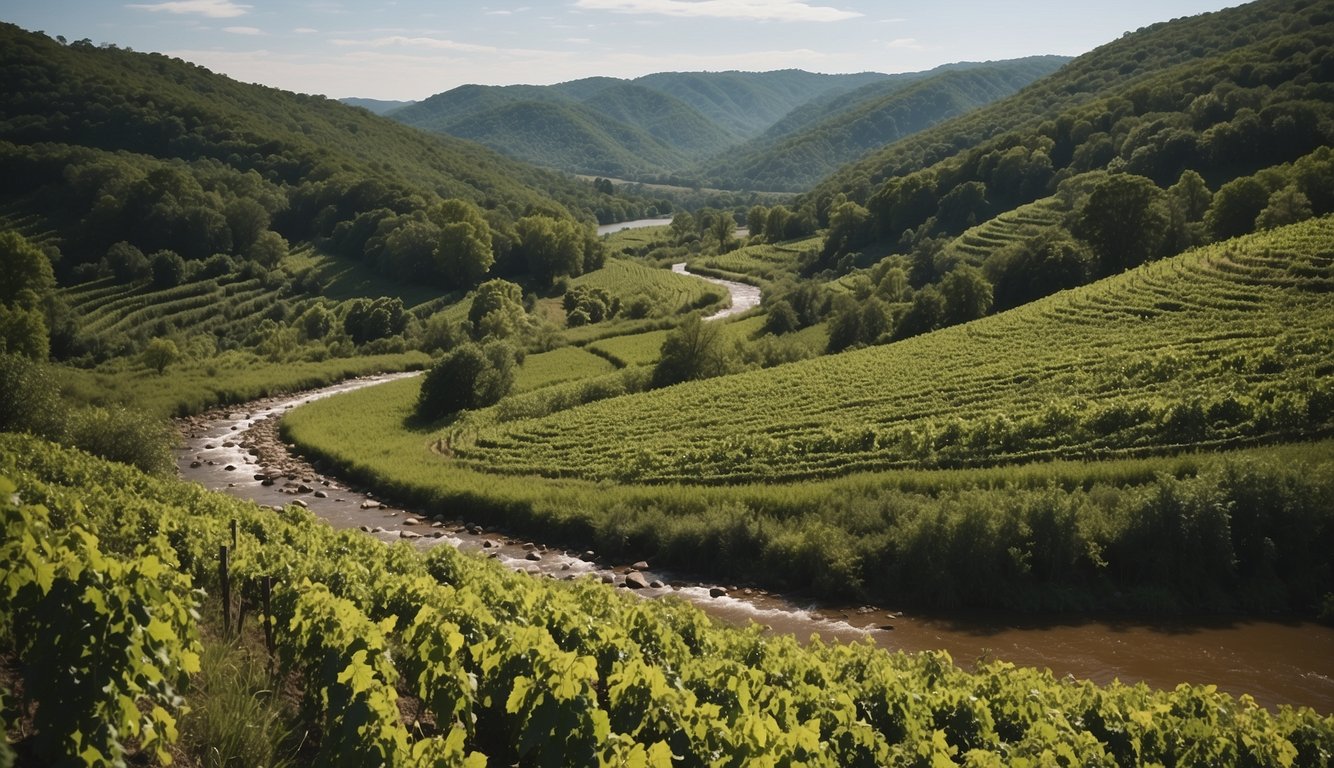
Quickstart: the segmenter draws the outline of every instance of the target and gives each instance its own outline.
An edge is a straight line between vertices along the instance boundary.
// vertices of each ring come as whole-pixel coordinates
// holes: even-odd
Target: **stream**
[[[964,668],[980,659],[1003,660],[1105,684],[1115,679],[1169,689],[1180,683],[1213,684],[1232,695],[1251,694],[1262,706],[1306,705],[1326,715],[1334,711],[1334,629],[1305,621],[1232,620],[1168,621],[1097,617],[959,616],[916,616],[879,607],[819,605],[753,588],[702,583],[664,569],[604,562],[591,553],[560,550],[479,525],[480,521],[431,519],[411,512],[323,473],[291,454],[276,436],[277,416],[303,403],[413,374],[396,374],[349,381],[303,394],[272,398],[182,421],[184,436],[176,455],[182,476],[207,488],[276,508],[298,502],[335,528],[359,528],[386,542],[408,539],[425,548],[444,544],[489,555],[511,568],[558,580],[587,575],[627,587],[627,578],[650,585],[637,591],[644,596],[675,595],[690,601],[720,621],[741,626],[753,621],[780,633],[854,641],[869,638],[886,649],[912,651],[945,649]]]

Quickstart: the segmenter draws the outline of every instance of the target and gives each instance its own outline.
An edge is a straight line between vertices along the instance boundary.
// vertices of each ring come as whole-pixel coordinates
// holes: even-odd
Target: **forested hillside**
[[[628,81],[604,77],[583,79],[551,86],[462,86],[393,113],[393,119],[430,131],[471,139],[534,164],[577,172],[641,180],[705,182],[731,189],[802,191],[831,171],[865,152],[953,115],[1008,94],[1059,66],[1059,57],[1036,57],[1010,62],[947,65],[927,73],[820,75],[794,70],[776,72],[660,73]],[[899,100],[890,95],[912,84],[917,88]],[[781,144],[777,136],[801,130],[801,135]]]
[[[823,213],[838,194],[864,209],[865,227],[853,241],[883,241],[903,251],[934,250],[930,238],[952,236],[995,215],[1056,192],[1061,182],[1090,171],[1109,170],[1145,178],[1163,188],[1194,172],[1212,190],[1267,167],[1294,161],[1334,140],[1331,89],[1334,76],[1334,12],[1327,2],[1261,1],[1145,28],[1090,52],[1019,94],[890,145],[833,175],[810,194],[811,205]],[[1238,211],[1214,217],[1213,236],[1229,236],[1249,231],[1275,189],[1259,178],[1261,190],[1230,187],[1223,196],[1238,204]],[[1315,212],[1330,211],[1329,183],[1300,187]],[[852,241],[830,249],[829,257],[858,246]],[[1172,215],[1195,220],[1199,212],[1187,210]],[[848,214],[860,218],[863,211],[849,208]]]
[[[432,136],[331,100],[239,83],[179,60],[80,41],[67,44],[5,24],[0,30],[0,62],[6,74],[0,95],[0,228],[26,235],[53,267],[53,281],[11,312],[24,314],[4,326],[7,347],[18,348],[37,336],[55,357],[99,361],[142,351],[151,336],[169,337],[205,356],[217,347],[265,348],[266,338],[289,350],[298,338],[321,339],[335,322],[349,330],[354,345],[401,335],[407,324],[402,297],[424,298],[413,286],[456,297],[491,276],[538,282],[596,267],[602,258],[592,230],[593,214],[628,218],[657,211],[562,175],[537,170],[456,138]],[[322,291],[338,295],[349,271],[378,279],[364,311],[369,324],[346,318],[352,306],[315,306]],[[3,254],[8,263],[29,251],[16,239]],[[56,295],[53,288],[77,284],[80,292]]]
[[[1013,93],[1037,79],[1052,73],[1069,60],[1065,57],[1043,56],[1000,62],[954,65],[910,76],[899,75],[799,107],[756,138],[698,166],[696,175],[724,188],[792,191],[806,191],[832,172],[868,152]]]

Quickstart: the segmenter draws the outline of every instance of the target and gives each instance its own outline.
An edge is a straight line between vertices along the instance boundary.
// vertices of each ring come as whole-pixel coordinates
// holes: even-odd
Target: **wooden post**
[[[238,526],[236,518],[230,521],[231,545],[233,550],[236,548],[238,540]]]
[[[231,615],[231,596],[229,572],[229,548],[225,545],[220,545],[220,555],[219,574],[221,585],[221,592],[224,635],[230,635]]]
[[[272,577],[267,575],[262,577],[261,588],[261,595],[263,614],[263,624],[266,646],[271,657],[274,649],[273,642],[273,633],[271,609]]]
[[[240,586],[239,593],[239,600],[238,615],[236,629],[237,637],[241,636],[246,615],[247,603],[247,585],[251,588],[252,595],[254,584],[252,580],[249,584],[244,583]]]

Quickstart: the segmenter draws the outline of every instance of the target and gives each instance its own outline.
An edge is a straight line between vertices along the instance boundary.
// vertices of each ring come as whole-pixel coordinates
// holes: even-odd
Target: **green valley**
[[[35,765],[774,766],[1326,766],[1334,755],[1334,77],[1334,10],[1328,0],[1262,0],[1167,20],[1184,5],[978,6],[965,13],[922,4],[895,16],[868,2],[662,3],[536,0],[521,7],[202,2],[78,3],[0,11],[0,558],[0,768]]]

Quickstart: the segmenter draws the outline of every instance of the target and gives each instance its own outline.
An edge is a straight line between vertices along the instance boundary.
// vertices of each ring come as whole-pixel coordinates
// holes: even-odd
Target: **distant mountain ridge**
[[[397,109],[417,103],[411,100],[404,101],[400,100],[386,100],[370,98],[349,97],[340,99],[339,101],[350,106],[360,107],[378,115],[384,115]]]
[[[567,171],[648,180],[688,179],[724,183],[735,188],[799,190],[874,147],[978,105],[1009,94],[1065,63],[1061,57],[1033,57],[1012,62],[958,63],[919,73],[826,75],[796,70],[761,72],[663,72],[628,80],[599,76],[548,86],[462,86],[388,113],[392,119],[425,130],[473,140],[523,161]],[[902,88],[961,72],[991,73],[995,75],[977,74],[972,88],[948,79],[939,81],[951,93],[898,106],[897,120],[904,128],[863,131],[859,140],[846,140],[817,160],[803,158],[800,168],[780,173],[753,155],[774,149],[773,130],[794,134]],[[746,148],[747,157],[735,162],[726,159],[739,148]],[[917,104],[928,113],[909,117],[902,112]]]
[[[1028,84],[1061,68],[1070,58],[1058,56],[1038,56],[1006,61],[953,64],[920,73],[911,73],[873,82],[848,92],[829,94],[795,109],[761,135],[698,167],[696,173],[715,185],[730,188],[750,188],[777,191],[805,191],[843,165],[856,160],[869,151],[1016,92]]]

